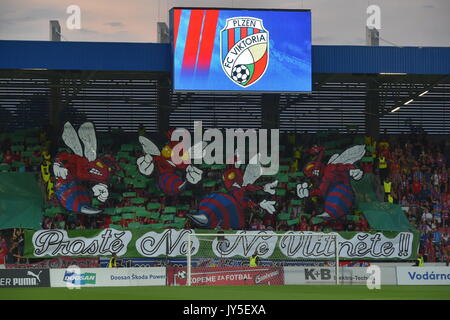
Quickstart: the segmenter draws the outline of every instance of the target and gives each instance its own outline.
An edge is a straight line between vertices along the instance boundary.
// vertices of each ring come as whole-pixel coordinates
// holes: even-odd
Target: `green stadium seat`
[[[286,190],[284,189],[277,189],[276,192],[276,196],[285,196],[286,194]]]
[[[304,177],[304,173],[302,171],[299,171],[295,172],[289,173],[289,177],[291,178]]]
[[[116,158],[118,159],[127,158],[130,156],[128,152],[118,151],[120,152],[117,152]]]
[[[127,220],[131,220],[135,218],[135,214],[133,213],[123,213],[122,216],[122,218]]]
[[[123,207],[119,208],[121,207],[116,208],[116,214],[133,213],[137,212],[136,211],[136,208],[132,206],[127,206],[129,207]]]
[[[177,208],[172,206],[166,206],[163,211],[163,213],[172,214],[177,212]]]
[[[112,216],[111,219],[112,222],[120,222],[122,219],[122,217],[120,216]]]
[[[146,200],[145,198],[133,198],[132,200],[131,198],[131,203],[136,205],[137,204],[143,204],[147,201]]]
[[[109,228],[115,229],[117,230],[121,230],[123,229],[121,225],[111,224],[109,224]]]
[[[53,208],[48,208],[44,210],[43,215],[47,217],[54,217],[55,214],[53,210],[51,209]]]
[[[125,192],[121,194],[124,196],[122,197],[127,198],[132,198],[137,196],[136,192]]]
[[[190,210],[190,206],[188,205],[180,205],[176,206],[177,210],[182,211],[188,211]]]
[[[114,215],[116,214],[115,209],[116,208],[105,208],[102,213],[108,215]]]
[[[137,176],[138,172],[138,170],[137,166],[133,164],[131,164],[127,165],[124,169],[127,173],[129,175]]]
[[[22,157],[27,158],[31,158],[29,157],[33,156],[33,152],[29,151],[22,151],[21,154]]]
[[[148,210],[159,210],[161,208],[161,204],[159,203],[148,203],[146,207],[147,207]]]
[[[160,218],[160,213],[158,212],[150,212],[149,217],[149,218],[157,220]]]
[[[144,210],[139,210],[136,212],[136,216],[141,217],[150,218],[151,216],[151,212],[146,211],[145,208],[141,208]]]
[[[288,182],[288,178],[289,178],[287,174],[277,174],[276,177],[276,181],[277,179],[279,183],[284,183]]]
[[[121,211],[122,215],[124,213],[135,213],[137,208],[138,207],[132,206],[126,206],[128,207],[123,207]]]
[[[292,199],[290,202],[291,205],[294,206],[301,206],[302,202],[302,200],[298,199]]]
[[[163,229],[167,226],[164,224],[156,223],[158,224],[151,224],[145,225],[148,227],[152,229]]]
[[[37,145],[33,145],[35,146],[27,146],[26,149],[28,151],[34,152],[39,151],[41,150],[41,146]]]
[[[319,217],[314,217],[314,219],[313,217],[311,221],[312,223],[313,224],[318,224],[323,222],[324,220],[323,218]]]
[[[300,222],[300,218],[295,218],[297,219],[288,220],[287,222],[288,226],[290,226],[298,224]]]
[[[175,215],[171,214],[164,214],[160,216],[160,221],[164,222],[167,221],[173,221],[175,217]]]
[[[146,181],[138,180],[134,180],[133,183],[133,187],[135,188],[142,189],[146,188],[147,184],[147,182]]]
[[[174,220],[175,223],[181,223],[185,224],[185,223],[187,219],[185,218],[175,217]]]
[[[93,198],[92,200],[92,204],[94,207],[98,207],[102,205],[102,201],[101,203],[97,198]]]
[[[122,170],[118,171],[114,174],[117,176],[123,178],[125,177],[125,172]]]
[[[133,229],[140,228],[142,226],[141,223],[137,222],[130,222],[129,224],[128,222],[128,227],[129,229]]]
[[[296,190],[297,183],[293,182],[289,182],[287,185],[287,189],[290,190]]]
[[[280,220],[288,220],[290,219],[290,215],[287,213],[281,213],[277,215],[277,219]]]
[[[121,195],[117,193],[110,193],[109,196],[110,199],[114,199],[120,201],[123,199],[122,195]],[[118,183],[114,184],[117,185],[117,184]]]
[[[203,183],[203,187],[207,188],[209,187],[213,187],[217,184],[216,181],[206,181]]]
[[[133,145],[129,144],[125,144],[121,145],[120,151],[125,152],[129,152],[133,151],[134,147],[133,149]]]
[[[11,168],[12,167],[8,164],[0,164],[0,171],[9,171]]]
[[[193,192],[190,190],[186,190],[182,192],[181,195],[184,196],[189,197],[193,197]]]
[[[22,145],[13,145],[12,147],[11,145],[11,150],[14,152],[20,151],[24,151],[24,146]]]

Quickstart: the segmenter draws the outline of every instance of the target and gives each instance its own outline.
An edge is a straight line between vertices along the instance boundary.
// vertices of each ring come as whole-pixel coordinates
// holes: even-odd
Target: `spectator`
[[[8,249],[6,241],[3,235],[0,235],[0,269],[4,269],[5,267],[5,257],[6,257],[8,253]]]

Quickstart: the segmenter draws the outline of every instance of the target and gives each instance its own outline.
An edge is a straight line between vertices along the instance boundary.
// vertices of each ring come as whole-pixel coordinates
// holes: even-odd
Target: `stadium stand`
[[[370,219],[367,212],[374,210],[394,211],[401,207],[407,218],[407,228],[417,228],[420,232],[420,252],[428,262],[444,262],[448,260],[450,226],[448,216],[450,208],[450,141],[427,135],[414,133],[397,136],[382,136],[378,142],[361,135],[352,134],[340,135],[333,132],[324,132],[306,139],[296,135],[286,136],[287,143],[282,146],[280,171],[275,177],[279,182],[276,190],[277,210],[274,215],[270,215],[257,206],[246,213],[246,230],[305,231],[356,231],[383,230],[381,225],[377,229],[375,222]],[[111,139],[107,134],[99,136],[99,154],[113,154],[121,169],[113,177],[109,198],[105,204],[95,200],[93,205],[103,209],[102,214],[91,216],[72,213],[59,206],[54,194],[50,193],[45,205],[41,227],[45,229],[72,229],[133,228],[152,227],[156,229],[165,228],[191,228],[190,221],[185,215],[196,210],[201,194],[225,190],[221,177],[226,165],[200,165],[204,173],[204,180],[194,188],[187,189],[176,197],[167,197],[158,188],[155,178],[142,176],[138,171],[135,162],[142,153],[141,147],[137,142],[137,134],[127,135],[122,133],[122,139]],[[312,159],[306,150],[317,145],[325,145],[328,156],[353,145],[365,143],[367,152],[359,165],[364,172],[364,180],[352,183],[356,194],[355,207],[344,223],[331,223],[317,216],[323,212],[323,201],[314,197],[299,200],[296,193],[296,185],[306,179],[302,169]],[[19,175],[27,171],[39,174],[42,189],[48,187],[41,167],[48,158],[51,143],[45,129],[34,128],[1,134],[0,172],[12,172]],[[1,255],[5,257],[7,263],[20,263],[26,260],[21,258],[23,247],[23,237],[21,228],[1,230]],[[256,183],[260,185],[272,181],[273,177],[266,176]],[[259,191],[254,201],[264,199]],[[387,169],[383,168],[381,158],[386,159]],[[136,143],[118,143],[114,141],[136,141]],[[303,144],[302,140],[308,140],[308,144]]]

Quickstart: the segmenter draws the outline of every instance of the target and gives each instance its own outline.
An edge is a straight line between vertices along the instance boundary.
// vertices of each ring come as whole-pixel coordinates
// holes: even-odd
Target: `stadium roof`
[[[120,126],[129,131],[135,130],[142,122],[150,131],[157,131],[159,91],[162,87],[168,90],[170,109],[170,125],[189,128],[195,120],[203,120],[204,127],[236,127],[259,128],[262,120],[261,109],[263,95],[252,93],[173,93],[170,89],[170,45],[150,43],[64,42],[36,41],[0,41],[0,113],[9,114],[0,118],[0,123],[7,121],[8,126],[22,126],[37,119],[45,122],[52,97],[56,92],[67,112],[66,117],[71,118],[79,114],[94,122],[100,130]],[[312,46],[313,90],[311,94],[281,94],[278,109],[273,111],[279,114],[279,126],[282,131],[304,131],[313,132],[324,129],[345,129],[349,125],[356,125],[364,132],[367,116],[366,104],[373,91],[377,93],[377,102],[381,108],[380,130],[395,133],[409,132],[412,125],[421,126],[431,134],[450,134],[450,47],[401,47],[329,46]],[[414,101],[394,113],[388,112],[413,97]],[[424,91],[428,91],[426,95],[417,96]]]
[[[171,72],[170,49],[170,44],[148,43],[85,42],[28,41],[18,41],[0,40],[0,69],[28,69],[73,70],[126,71]],[[439,74],[450,74],[450,47],[385,47],[349,46],[322,46],[312,46],[312,67],[313,73],[356,73],[360,74],[377,73]]]

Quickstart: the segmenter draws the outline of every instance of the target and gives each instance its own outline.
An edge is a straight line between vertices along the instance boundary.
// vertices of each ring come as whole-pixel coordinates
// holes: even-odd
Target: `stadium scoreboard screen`
[[[173,60],[173,91],[245,91],[268,92],[310,92],[312,84],[311,77],[311,12],[307,10],[277,10],[174,8],[170,10],[170,23]]]

